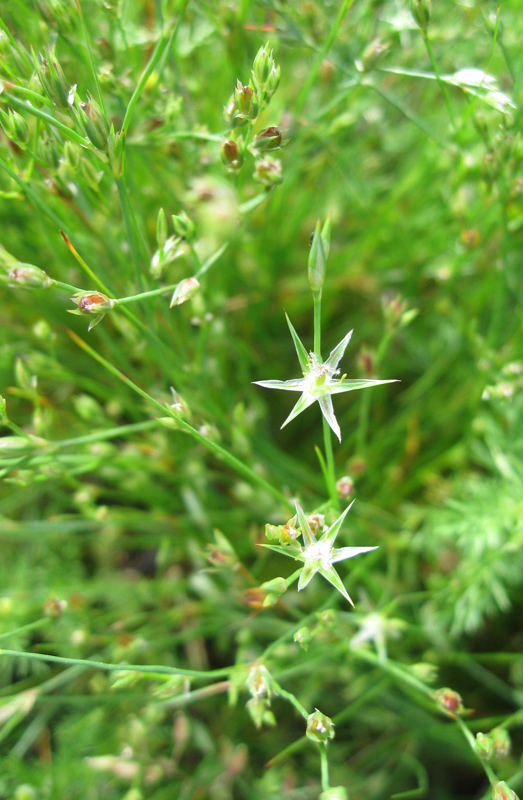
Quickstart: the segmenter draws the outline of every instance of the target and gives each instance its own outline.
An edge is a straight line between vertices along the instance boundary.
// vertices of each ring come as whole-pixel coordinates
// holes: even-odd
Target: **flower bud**
[[[243,141],[241,136],[236,140],[233,138],[224,140],[221,145],[221,155],[223,163],[227,166],[229,172],[238,172],[241,168],[244,162],[243,147]]]
[[[272,695],[272,681],[270,673],[264,665],[256,665],[251,668],[246,682],[246,686],[252,697],[257,699],[264,698],[270,699]]]
[[[408,671],[420,680],[426,683],[432,683],[436,680],[438,673],[438,668],[432,664],[424,662],[418,662],[408,666]]]
[[[297,529],[291,525],[287,524],[279,528],[279,540],[282,545],[290,544],[294,542],[298,537],[300,535]]]
[[[274,159],[267,155],[265,158],[256,161],[254,180],[266,186],[271,187],[281,184],[283,180],[282,173],[282,163],[280,159]]]
[[[21,455],[35,448],[35,441],[32,439],[20,436],[12,436],[0,437],[0,457],[8,457]]]
[[[390,47],[390,42],[383,43],[378,39],[376,38],[366,47],[361,57],[361,59],[356,61],[356,67],[361,72],[365,72],[375,67],[378,62],[388,50]]]
[[[431,0],[411,0],[411,12],[414,19],[424,35],[426,34],[431,16]]]
[[[100,150],[105,152],[108,148],[108,139],[110,131],[109,126],[102,113],[101,109],[92,97],[88,94],[88,102],[80,102],[81,115],[80,117],[85,133],[93,145]]]
[[[200,284],[196,278],[191,277],[182,280],[176,288],[171,299],[170,308],[183,303],[190,299],[200,288]]]
[[[276,91],[279,85],[280,79],[280,66],[273,65],[267,81],[265,85],[265,97],[269,100]]]
[[[253,88],[251,86],[243,85],[238,79],[234,94],[235,100],[238,110],[236,118],[243,119],[251,121],[255,120],[258,114],[258,100]]]
[[[337,786],[335,787],[331,787],[325,791],[320,794],[319,800],[348,800],[348,794],[344,786]]]
[[[306,625],[297,631],[294,635],[294,642],[299,644],[302,648],[302,649],[306,651],[309,643],[312,639],[312,634],[310,630]]]
[[[269,41],[264,46],[259,49],[254,59],[252,74],[254,84],[258,90],[264,88],[274,64],[272,52],[269,48]]]
[[[493,785],[492,796],[493,800],[518,800],[518,797],[514,791],[504,782],[497,782]]]
[[[42,58],[39,64],[34,57],[35,67],[42,88],[47,97],[57,106],[62,109],[68,110],[74,101],[74,88],[67,81],[60,64],[53,50],[50,48],[47,54],[47,58]]]
[[[157,221],[156,236],[158,245],[161,251],[164,247],[167,239],[167,233],[168,233],[166,216],[163,208],[160,208],[158,215]]]
[[[326,744],[330,740],[334,738],[334,724],[331,719],[316,709],[314,713],[310,714],[307,721],[306,736],[311,740],[320,744]]]
[[[441,709],[452,714],[459,714],[463,713],[464,709],[461,696],[456,692],[449,688],[442,688],[436,694],[436,700]]]
[[[88,331],[95,327],[112,308],[116,305],[117,301],[108,297],[104,294],[100,292],[79,292],[74,295],[72,299],[78,306],[76,310],[68,310],[71,314],[90,315],[97,317],[88,325]]]
[[[69,141],[66,141],[64,147],[64,154],[63,161],[70,170],[75,173],[80,163],[81,151],[78,145]]]
[[[281,596],[287,591],[288,587],[287,581],[283,577],[278,577],[271,580],[267,581],[262,584],[260,588],[266,592],[270,594]]]
[[[123,132],[116,132],[113,125],[111,125],[108,138],[107,139],[107,154],[112,173],[115,178],[121,178],[123,170]]]
[[[7,138],[11,140],[23,150],[26,150],[29,140],[29,128],[25,118],[10,108],[7,113],[0,109],[0,119],[2,127]]]
[[[321,234],[321,229],[319,220],[318,219],[309,254],[308,265],[308,276],[309,282],[313,295],[321,296],[322,289],[325,277],[327,259],[325,253],[324,247]]]
[[[348,476],[344,476],[336,482],[336,488],[339,499],[345,500],[354,494],[354,483],[352,479]]]
[[[255,135],[254,140],[250,148],[254,155],[261,153],[281,149],[279,148],[288,142],[282,142],[282,132],[277,126],[271,126],[262,130]]]
[[[492,740],[491,736],[485,734],[481,732],[476,733],[475,746],[475,750],[478,755],[482,760],[487,761],[490,759],[493,754],[494,750],[493,740]]]
[[[214,533],[215,543],[207,545],[207,558],[213,566],[230,569],[234,569],[238,568],[239,564],[237,556],[232,546],[226,537],[219,531],[215,529]]]
[[[325,516],[321,514],[312,514],[307,517],[312,533],[316,536],[322,533],[325,526]]]
[[[506,758],[510,754],[511,748],[511,741],[509,733],[506,729],[498,727],[491,731],[490,736],[492,737],[493,743],[494,756],[500,758]]]
[[[11,269],[8,276],[11,286],[21,286],[29,288],[49,288],[53,282],[51,278],[42,270],[34,266],[20,263],[19,265]]]
[[[183,210],[177,215],[172,215],[173,228],[176,236],[189,243],[195,242],[196,234],[196,229],[194,223]]]

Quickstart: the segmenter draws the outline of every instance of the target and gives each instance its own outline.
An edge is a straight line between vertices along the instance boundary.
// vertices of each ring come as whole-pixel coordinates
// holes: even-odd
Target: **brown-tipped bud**
[[[68,311],[73,314],[88,315],[92,315],[95,317],[88,327],[88,331],[95,327],[112,308],[117,304],[117,300],[111,299],[101,292],[79,292],[74,295],[72,299],[77,305],[77,309]]]
[[[449,688],[441,688],[436,694],[436,700],[441,709],[453,715],[458,715],[463,713],[464,709],[461,696],[456,692]]]
[[[282,171],[282,163],[280,159],[274,159],[269,156],[256,161],[254,180],[268,187],[272,187],[281,184],[283,180]]]
[[[251,86],[243,85],[238,79],[234,94],[236,105],[238,109],[236,118],[251,121],[255,120],[258,115],[259,106],[258,99],[254,90]]]
[[[493,800],[518,800],[518,797],[514,791],[504,782],[496,782],[492,788],[492,796]]]
[[[429,24],[431,16],[431,0],[411,0],[411,12],[413,17],[423,34],[426,34]]]
[[[22,286],[28,288],[49,288],[53,282],[51,278],[42,270],[34,266],[20,263],[19,265],[11,269],[8,276],[11,286]]]
[[[335,734],[334,729],[334,724],[331,719],[316,709],[314,713],[310,714],[307,721],[306,736],[311,740],[317,743],[326,744],[332,739],[333,739]]]
[[[339,499],[346,500],[354,494],[354,483],[352,479],[348,476],[344,476],[336,482],[336,488]]]
[[[321,535],[325,527],[325,515],[315,513],[308,516],[308,520],[312,533],[316,536]]]
[[[182,304],[191,298],[200,288],[200,283],[196,278],[192,277],[181,280],[174,292],[171,300],[170,307]]]
[[[272,126],[264,129],[255,135],[254,140],[249,149],[255,154],[277,150],[286,144],[288,140],[282,140],[282,132],[277,126]]]
[[[282,545],[291,544],[296,541],[300,534],[297,529],[290,525],[286,524],[280,528],[279,540]]]
[[[100,108],[96,102],[92,97],[88,96],[88,102],[80,102],[79,105],[81,112],[80,117],[81,123],[87,136],[93,145],[100,150],[105,152],[108,148],[108,139],[110,131],[109,126]]]
[[[224,140],[221,146],[221,155],[223,163],[227,166],[229,172],[237,173],[240,170],[244,162],[243,145],[242,137],[240,136],[237,141],[233,138]]]

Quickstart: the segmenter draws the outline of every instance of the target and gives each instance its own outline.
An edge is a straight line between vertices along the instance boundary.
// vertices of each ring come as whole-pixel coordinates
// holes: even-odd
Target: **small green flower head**
[[[264,46],[260,48],[255,57],[253,64],[252,76],[254,84],[257,89],[263,89],[274,66],[274,62],[272,50],[270,50],[269,43],[268,41]]]
[[[200,288],[200,283],[196,278],[191,277],[182,280],[176,288],[173,294],[170,305],[171,308],[176,305],[180,305],[190,299]]]
[[[0,109],[0,122],[7,138],[11,140],[23,150],[25,150],[29,142],[29,128],[25,118],[10,108],[7,113]]]
[[[238,173],[244,162],[244,148],[242,136],[235,137],[234,134],[229,138],[224,140],[221,145],[221,155],[222,161],[230,173]]]
[[[74,87],[71,86],[66,79],[61,66],[53,49],[49,49],[47,53],[47,57],[44,57],[38,62],[33,52],[33,59],[36,70],[42,89],[47,96],[55,105],[64,110],[69,110],[74,101]]]
[[[304,651],[307,651],[309,642],[312,640],[312,634],[310,630],[306,625],[297,631],[294,635],[294,642],[300,645]]]
[[[81,102],[79,104],[81,111],[80,119],[86,135],[94,146],[99,150],[104,151],[108,150],[108,140],[110,129],[100,107],[92,97],[88,94],[88,102]]]
[[[475,748],[477,754],[482,760],[487,761],[492,757],[494,750],[494,744],[491,736],[480,732],[476,733]]]
[[[311,740],[319,744],[326,744],[335,737],[334,724],[331,719],[316,709],[314,713],[310,714],[307,721],[306,736]]]
[[[21,286],[27,288],[49,288],[53,282],[51,278],[42,270],[34,266],[20,263],[19,265],[11,269],[8,276],[9,280],[11,286]]]
[[[263,699],[270,700],[273,694],[271,674],[263,664],[257,664],[251,668],[246,683],[246,687],[254,700],[259,700]]]
[[[234,97],[238,111],[236,115],[236,118],[253,122],[258,117],[259,105],[257,95],[252,87],[248,85],[244,85],[238,80],[235,90]]]
[[[321,793],[318,800],[349,800],[349,796],[344,786],[337,786],[336,787],[332,787]]]
[[[172,222],[175,235],[181,239],[189,243],[195,242],[196,234],[196,229],[194,223],[183,210],[177,215],[172,215]]]
[[[255,181],[270,188],[277,185],[281,184],[283,180],[282,169],[282,163],[280,159],[275,159],[268,155],[261,159],[257,160],[256,159],[255,170],[253,177]]]
[[[492,738],[493,742],[494,756],[498,758],[507,758],[511,750],[511,741],[509,733],[506,729],[498,727],[492,730],[490,734]]]
[[[414,19],[422,32],[426,34],[429,24],[431,16],[431,0],[411,0],[411,12]]]

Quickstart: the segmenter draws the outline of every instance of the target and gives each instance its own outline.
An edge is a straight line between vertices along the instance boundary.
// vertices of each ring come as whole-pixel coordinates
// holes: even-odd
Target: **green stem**
[[[309,714],[305,708],[301,704],[294,694],[283,689],[276,681],[272,680],[273,685],[276,693],[290,702],[303,718],[307,721]]]
[[[44,617],[33,622],[15,629],[11,631],[0,634],[0,640],[8,638],[12,636],[17,636],[26,632],[43,627],[51,623],[51,617]]]
[[[117,178],[116,180],[122,213],[129,241],[135,272],[136,281],[142,293],[144,292],[144,284],[139,255],[135,228],[132,221],[131,216],[129,199],[123,178]]]
[[[499,780],[490,765],[479,756],[476,750],[475,743],[475,738],[464,722],[460,717],[456,717],[456,722],[475,755],[482,766],[487,776],[491,786]]]
[[[0,649],[0,656],[8,656],[18,658],[25,658],[36,661],[55,663],[71,666],[79,666],[113,672],[117,671],[126,672],[134,672],[163,675],[178,675],[196,679],[202,679],[206,680],[219,677],[228,676],[233,669],[229,667],[207,671],[201,671],[163,666],[116,664],[107,663],[86,659],[79,659],[29,652],[5,649]]]
[[[321,290],[319,292],[313,294],[314,310],[314,352],[321,363]]]
[[[126,436],[130,434],[140,432],[154,428],[161,424],[156,420],[150,420],[121,426],[99,431],[83,436],[50,443],[51,449],[70,447],[94,443],[95,442]]]
[[[130,388],[162,412],[162,416],[169,416],[176,422],[176,427],[184,431],[210,451],[236,472],[262,488],[287,507],[293,506],[288,498],[270,484],[253,470],[219,445],[208,438],[180,417],[169,407],[163,405],[128,378],[114,366],[92,348],[72,331],[68,331],[69,336],[86,352],[106,369],[118,378]]]
[[[80,0],[76,0],[76,5],[84,38],[86,44],[91,70],[96,87],[100,106],[106,121],[107,121],[107,115],[103,97],[93,56],[91,45],[89,32],[86,25],[82,9]]]
[[[327,791],[329,788],[329,776],[328,763],[327,748],[325,744],[319,744],[320,749],[321,771],[321,777],[322,791]]]
[[[332,443],[331,431],[326,419],[322,416],[326,469],[326,486],[331,503],[334,509],[338,510],[338,499],[336,487],[336,475]],[[314,352],[321,363],[321,291],[313,293],[314,311]]]
[[[341,6],[336,19],[326,40],[323,46],[316,56],[301,91],[298,96],[294,109],[295,115],[299,115],[305,103],[309,93],[317,77],[324,59],[331,48],[335,40],[346,13],[355,0],[344,0]]]
[[[78,134],[75,130],[60,122],[51,116],[29,104],[23,102],[9,93],[5,93],[4,97],[7,98],[12,106],[20,111],[28,113],[44,121],[66,135],[66,139],[73,141],[91,150],[88,139]]]
[[[424,42],[437,81],[444,98],[451,123],[453,128],[455,128],[455,121],[450,100],[445,83],[441,79],[435,58],[432,50],[427,32],[422,32]]]

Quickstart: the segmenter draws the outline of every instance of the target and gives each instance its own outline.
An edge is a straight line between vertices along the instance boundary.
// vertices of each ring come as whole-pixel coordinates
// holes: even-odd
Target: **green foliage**
[[[279,798],[486,798],[522,790],[518,733],[523,702],[520,635],[523,488],[521,268],[523,221],[519,4],[510,0],[497,12],[479,3],[234,1],[10,0],[0,10],[0,479],[0,797],[127,800]],[[281,432],[290,398],[252,385],[265,375],[301,384],[303,411]],[[338,377],[321,359],[355,329]]]

